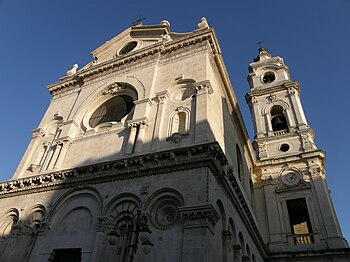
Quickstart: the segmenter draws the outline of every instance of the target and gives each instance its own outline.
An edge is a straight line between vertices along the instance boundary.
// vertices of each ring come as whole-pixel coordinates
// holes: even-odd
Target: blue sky
[[[81,67],[92,60],[90,52],[128,27],[139,17],[146,17],[145,24],[158,24],[162,19],[170,20],[172,32],[193,32],[202,16],[206,17],[210,26],[215,28],[229,74],[249,131],[252,137],[252,124],[248,107],[243,97],[249,88],[246,78],[248,65],[257,54],[257,42],[262,41],[271,53],[283,57],[291,72],[291,78],[301,83],[301,98],[309,124],[315,129],[317,146],[327,152],[327,162],[326,166],[328,182],[344,236],[350,241],[350,210],[348,206],[350,177],[348,165],[349,140],[348,136],[350,127],[348,106],[350,94],[349,74],[350,48],[350,0],[315,0],[301,1],[272,0],[182,1],[116,1],[108,0],[52,1],[36,0],[32,1],[0,0],[0,49],[2,53],[0,67],[0,76],[2,124],[0,130],[0,180],[4,181],[12,176],[31,138],[31,130],[37,127],[50,101],[50,95],[46,89],[47,85],[58,81],[75,62]]]

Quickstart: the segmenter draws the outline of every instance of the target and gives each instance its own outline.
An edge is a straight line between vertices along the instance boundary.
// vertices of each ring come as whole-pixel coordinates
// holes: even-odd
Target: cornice
[[[0,183],[0,198],[9,197],[16,195],[28,194],[54,190],[58,188],[64,188],[73,187],[77,185],[86,184],[91,184],[104,183],[109,181],[129,179],[134,177],[154,175],[203,167],[209,167],[217,171],[214,167],[216,161],[220,158],[225,158],[223,153],[219,155],[217,154],[213,155],[213,151],[221,151],[217,143],[211,143],[192,147],[179,149],[171,151],[165,151],[149,154],[126,158],[118,160],[58,171],[38,175],[24,178],[15,179]]]
[[[54,95],[59,93],[66,89],[77,85],[81,85],[84,83],[84,79],[94,77],[98,75],[104,74],[122,66],[131,64],[157,54],[161,56],[189,46],[195,45],[204,41],[209,41],[212,50],[214,54],[218,52],[219,48],[212,29],[205,29],[196,31],[176,40],[167,42],[161,42],[131,53],[125,56],[115,58],[103,63],[95,65],[78,72],[78,73],[71,77],[64,77],[61,81],[48,86],[49,92]]]
[[[189,147],[130,157],[118,160],[101,163],[64,170],[47,173],[25,178],[21,178],[7,181],[0,184],[0,199],[14,197],[20,195],[26,195],[61,189],[72,188],[79,186],[90,185],[143,177],[201,168],[209,168],[212,173],[218,180],[226,192],[229,192],[230,197],[237,209],[244,222],[250,229],[252,234],[256,236],[255,240],[266,253],[263,241],[255,221],[254,216],[248,205],[240,186],[233,173],[226,172],[228,163],[225,155],[217,142],[216,142]]]
[[[283,82],[277,85],[270,86],[257,88],[251,89],[251,91],[246,94],[246,102],[247,100],[248,104],[252,97],[257,96],[270,95],[268,94],[279,92],[277,91],[287,90],[290,88],[297,90],[299,93],[300,91],[300,86],[298,82],[294,81],[285,81],[287,82]]]
[[[311,158],[317,158],[321,159],[323,164],[324,164],[325,160],[325,152],[321,150],[314,150],[314,151],[302,153],[296,155],[284,156],[277,158],[276,157],[264,160],[257,160],[256,163],[256,167],[259,168],[269,167],[270,168],[275,165],[277,166],[286,164],[287,163],[292,162],[290,163],[302,162]]]

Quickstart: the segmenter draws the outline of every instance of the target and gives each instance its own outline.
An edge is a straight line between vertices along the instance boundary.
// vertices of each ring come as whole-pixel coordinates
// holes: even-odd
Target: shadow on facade
[[[148,214],[149,226],[152,231],[153,248],[148,255],[139,250],[136,255],[136,261],[192,261],[193,257],[200,261],[226,261],[237,260],[243,257],[255,260],[255,256],[260,257],[264,254],[263,248],[253,244],[257,235],[253,232],[257,230],[251,211],[248,194],[243,191],[250,178],[248,168],[243,155],[237,155],[246,152],[246,141],[239,135],[241,131],[238,126],[234,124],[237,120],[228,112],[223,99],[224,125],[224,135],[221,143],[217,143],[209,124],[205,121],[196,124],[192,119],[189,134],[178,141],[172,139],[159,141],[157,146],[151,143],[144,143],[143,147],[148,153],[134,153],[130,155],[120,155],[115,161],[113,154],[99,159],[88,159],[78,167],[59,171],[50,171],[31,177],[8,181],[1,184],[2,197],[1,236],[0,249],[1,261],[60,261],[66,257],[81,257],[83,261],[128,261],[129,257],[128,247],[130,240],[131,232],[126,229],[138,209]],[[118,243],[113,246],[108,243],[107,234],[113,229],[117,229],[121,236]],[[124,140],[122,148],[126,150],[128,135],[125,131],[118,136]],[[203,131],[201,143],[195,140],[198,130]],[[162,143],[167,143],[168,150],[161,151]],[[243,226],[248,222],[250,228]]]

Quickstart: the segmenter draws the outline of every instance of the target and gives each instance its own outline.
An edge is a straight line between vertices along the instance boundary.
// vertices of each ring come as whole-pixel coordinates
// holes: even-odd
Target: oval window
[[[108,122],[119,122],[133,109],[134,105],[134,101],[132,97],[125,95],[119,95],[121,96],[116,96],[108,100],[99,107],[92,115],[89,121],[89,125],[94,128],[100,124]]]
[[[123,55],[128,53],[135,49],[137,45],[137,42],[135,41],[133,41],[128,43],[119,51],[119,55]]]

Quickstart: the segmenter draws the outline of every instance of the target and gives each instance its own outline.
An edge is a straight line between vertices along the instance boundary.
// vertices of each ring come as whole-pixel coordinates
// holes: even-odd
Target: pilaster
[[[210,127],[208,121],[208,100],[211,93],[213,93],[213,90],[209,80],[208,80],[200,82],[194,84],[195,87],[197,92],[196,109],[196,123],[195,138],[195,142],[207,142],[208,140],[208,136],[210,131]]]
[[[184,223],[183,242],[183,249],[182,262],[211,262],[215,251],[210,248],[212,245],[214,231],[214,227],[220,217],[212,205],[204,205],[202,206],[191,206],[179,207],[180,215]]]
[[[164,91],[156,93],[158,105],[157,106],[156,122],[155,124],[152,142],[152,151],[156,151],[158,148],[158,143],[163,140],[162,133],[163,122],[165,106],[167,101],[169,97],[169,94],[167,90]]]

